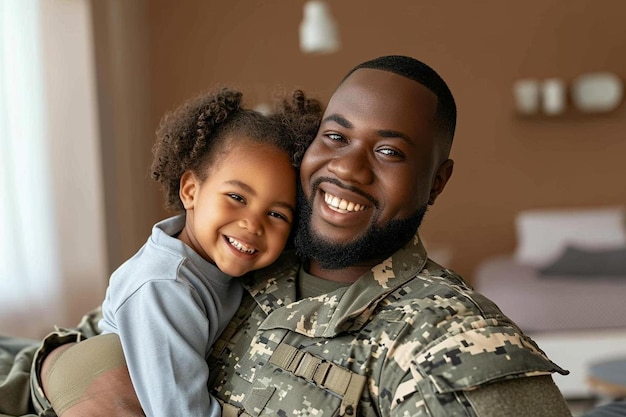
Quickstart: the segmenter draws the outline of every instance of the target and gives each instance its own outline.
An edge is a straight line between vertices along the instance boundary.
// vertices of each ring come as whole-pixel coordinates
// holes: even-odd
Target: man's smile
[[[324,199],[329,208],[337,212],[342,213],[357,212],[365,210],[366,206],[338,197],[328,193],[324,193]]]

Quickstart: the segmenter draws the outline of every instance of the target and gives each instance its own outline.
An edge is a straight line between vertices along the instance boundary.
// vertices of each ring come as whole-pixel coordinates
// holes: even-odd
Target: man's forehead
[[[391,72],[368,68],[361,68],[354,72],[339,85],[329,101],[327,108],[342,105],[354,105],[354,102],[359,102],[365,105],[382,108],[386,107],[399,108],[413,107],[420,110],[420,112],[434,114],[437,107],[437,97],[430,89],[416,81]]]
[[[390,72],[373,69],[359,69],[350,75],[337,89],[329,101],[324,115],[324,119],[332,115],[340,115],[348,120],[364,118],[368,119],[374,117],[384,123],[407,123],[411,121],[418,124],[429,123],[434,119],[437,106],[437,98],[434,93],[420,83]],[[380,128],[393,128],[396,126],[380,126]]]

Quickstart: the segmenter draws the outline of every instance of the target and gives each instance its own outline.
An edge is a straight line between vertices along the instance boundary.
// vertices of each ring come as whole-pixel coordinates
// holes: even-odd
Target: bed
[[[594,395],[586,382],[587,370],[591,364],[613,358],[626,357],[626,232],[624,207],[608,207],[604,208],[557,210],[536,210],[521,212],[516,219],[518,244],[515,253],[491,257],[480,264],[474,275],[474,287],[498,304],[503,311],[539,343],[540,347],[557,363],[571,372],[569,376],[555,376],[555,381],[567,398],[586,398]]]

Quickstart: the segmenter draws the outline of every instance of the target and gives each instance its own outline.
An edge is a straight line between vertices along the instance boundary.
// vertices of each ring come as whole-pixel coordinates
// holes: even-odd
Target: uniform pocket
[[[289,415],[313,415],[338,416],[342,398],[327,390],[322,388],[313,383],[298,377],[271,364],[267,364],[257,370],[257,374],[250,390],[245,396],[242,402],[246,412],[254,417]]]

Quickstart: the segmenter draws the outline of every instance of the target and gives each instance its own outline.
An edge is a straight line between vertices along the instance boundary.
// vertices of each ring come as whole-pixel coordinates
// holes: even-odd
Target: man
[[[454,100],[444,81],[429,67],[411,58],[391,55],[360,64],[346,76],[329,101],[316,138],[306,152],[301,168],[302,195],[299,202],[303,220],[295,240],[303,263],[284,261],[266,276],[249,284],[250,298],[242,305],[238,328],[223,335],[224,345],[214,351],[214,359],[223,369],[212,384],[215,395],[225,402],[225,414],[236,408],[253,415],[472,416],[571,416],[549,373],[566,373],[551,362],[493,303],[473,291],[452,272],[427,259],[425,250],[416,232],[428,205],[433,205],[452,174],[453,162],[448,158],[455,128],[456,112]]]
[[[302,219],[295,242],[300,259],[287,253],[276,264],[250,281],[240,309],[212,352],[210,390],[223,404],[223,415],[414,416],[571,416],[564,400],[551,378],[551,372],[564,373],[491,302],[473,291],[457,275],[428,259],[417,230],[428,206],[433,204],[452,174],[453,161],[448,158],[456,123],[455,102],[445,82],[428,66],[411,58],[391,55],[366,62],[350,70],[329,101],[316,138],[307,151],[302,162],[300,204]],[[95,378],[93,385],[113,387],[123,379],[116,375],[106,383]]]

